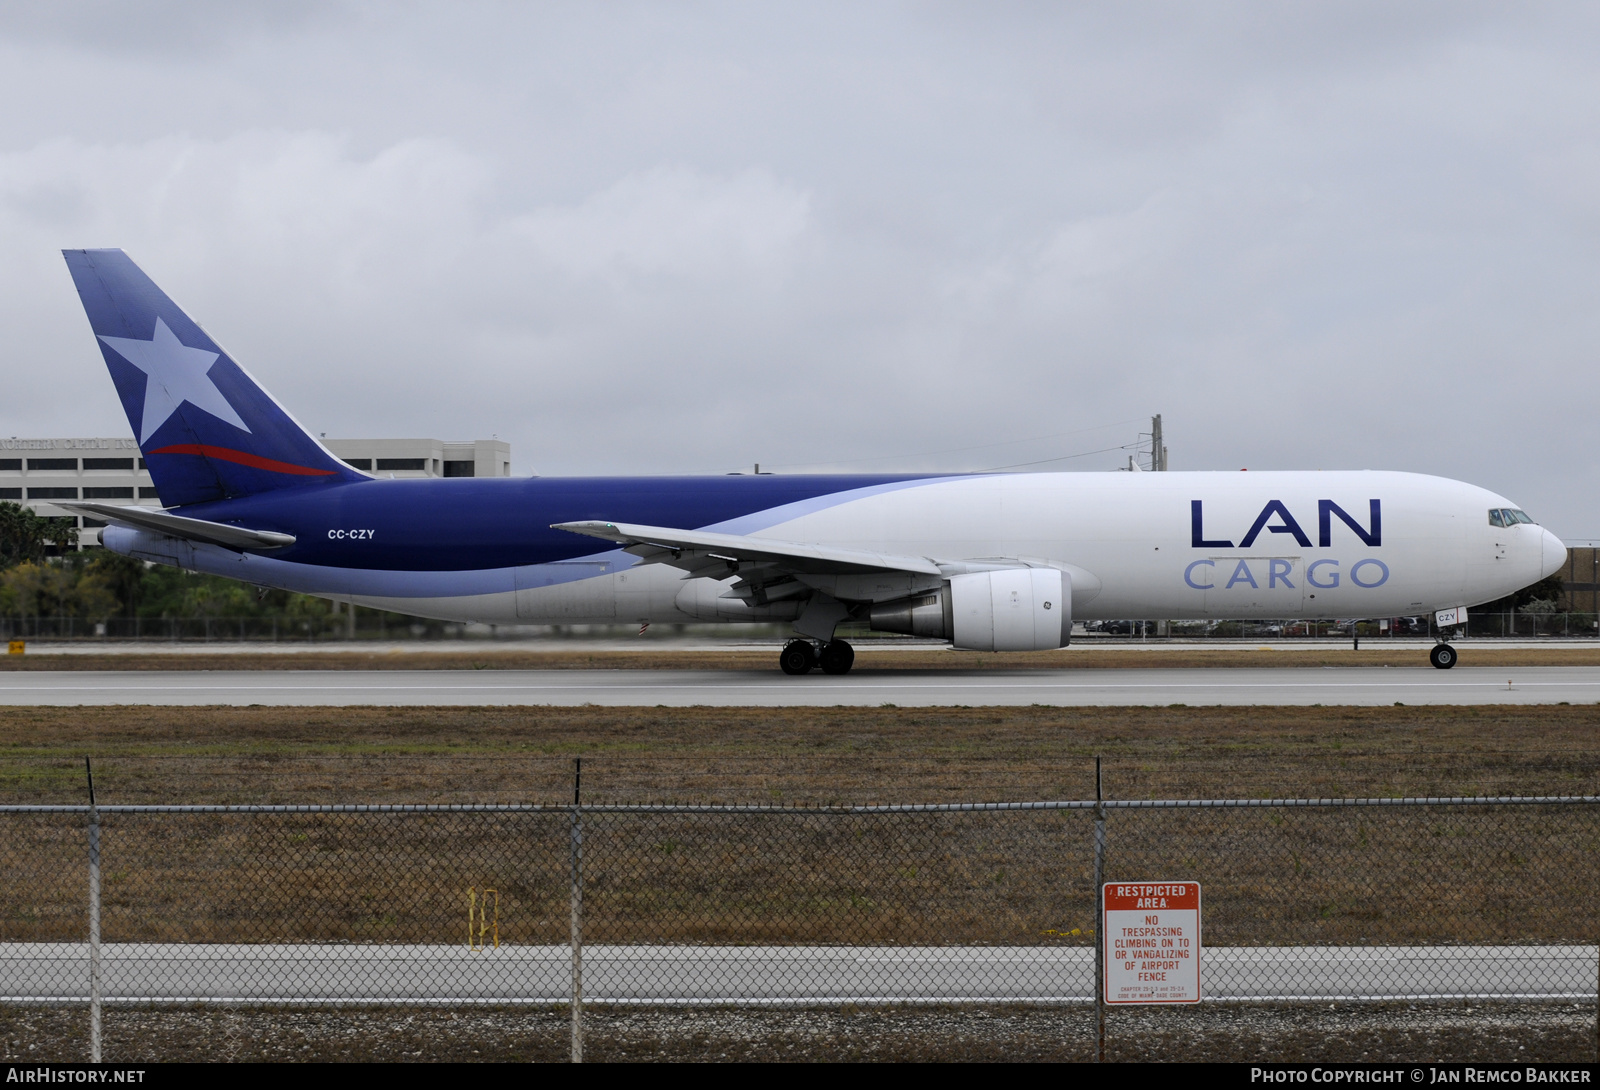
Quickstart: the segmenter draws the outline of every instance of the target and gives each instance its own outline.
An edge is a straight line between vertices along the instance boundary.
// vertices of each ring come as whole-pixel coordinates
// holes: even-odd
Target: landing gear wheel
[[[854,652],[851,645],[841,640],[833,640],[824,645],[819,656],[820,666],[824,673],[831,675],[842,675],[848,673],[853,666]]]
[[[1458,656],[1454,648],[1445,643],[1439,643],[1430,652],[1429,658],[1432,665],[1439,669],[1451,669],[1456,663]]]
[[[785,674],[796,676],[808,674],[816,665],[817,654],[809,640],[795,639],[786,644],[780,654],[780,667]]]

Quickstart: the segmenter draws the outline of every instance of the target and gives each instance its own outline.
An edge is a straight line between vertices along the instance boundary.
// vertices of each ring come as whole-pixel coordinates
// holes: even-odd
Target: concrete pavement
[[[25,671],[0,673],[0,705],[376,705],[395,706],[506,705],[707,706],[920,706],[1313,705],[1453,705],[1589,703],[1600,701],[1600,667],[1459,667],[1448,671],[1420,668],[1281,667],[1265,669],[871,670],[836,678],[818,673],[796,679],[771,671],[702,670],[250,671]]]

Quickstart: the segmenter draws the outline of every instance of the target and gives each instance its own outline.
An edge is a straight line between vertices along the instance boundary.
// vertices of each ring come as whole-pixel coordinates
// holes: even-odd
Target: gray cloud
[[[738,5],[98,5],[0,6],[0,154],[0,326],[6,332],[4,434],[126,431],[57,252],[64,245],[122,245],[310,425],[331,435],[489,435],[511,439],[521,472],[718,472],[747,465],[959,469],[1013,464],[1128,442],[1151,412],[1163,412],[1177,468],[1405,468],[1457,476],[1506,492],[1565,535],[1600,535],[1590,496],[1597,466],[1595,325],[1600,210],[1595,15],[1578,4],[1520,12],[1469,5],[760,6]],[[1110,469],[1115,452],[1061,463],[1067,468]]]

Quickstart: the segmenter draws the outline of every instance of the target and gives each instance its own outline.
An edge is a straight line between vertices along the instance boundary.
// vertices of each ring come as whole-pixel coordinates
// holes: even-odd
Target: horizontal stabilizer
[[[152,531],[175,537],[237,549],[275,549],[293,545],[297,539],[292,535],[273,531],[256,530],[175,515],[165,511],[135,507],[93,503],[62,503],[54,505],[117,524]]]
[[[596,521],[553,524],[553,528],[611,541],[642,558],[692,570],[707,559],[736,563],[771,564],[792,572],[814,574],[865,574],[889,571],[939,576],[942,568],[925,557],[894,556],[867,551],[746,536]]]

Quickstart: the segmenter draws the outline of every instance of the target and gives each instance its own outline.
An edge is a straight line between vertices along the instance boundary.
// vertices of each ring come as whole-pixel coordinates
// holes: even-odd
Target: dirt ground
[[[1196,1008],[1108,1011],[1108,1061],[1404,1062],[1594,1062],[1596,1055],[1594,1003],[1473,1002],[1306,1005],[1206,1005]],[[859,1061],[869,1062],[1082,1061],[1093,1059],[1096,1039],[1093,1009],[1087,1006],[1063,1008],[715,1009],[586,1009],[585,1059],[598,1062]],[[565,1009],[258,1010],[242,1009],[108,1010],[104,1020],[106,1062],[355,1062],[566,1061],[570,1055],[570,1023]],[[87,1034],[86,1013],[56,1008],[0,1007],[0,1046],[6,1061],[70,1061],[85,1057]]]
[[[25,671],[301,670],[612,669],[777,670],[777,649],[735,652],[650,650],[630,651],[455,649],[381,652],[309,651],[282,653],[141,652],[137,654],[52,654],[46,645],[22,655],[0,655],[0,670]],[[1389,648],[1368,646],[1354,651],[1347,642],[1328,640],[1326,648],[1194,647],[1143,650],[1079,646],[1053,651],[999,654],[942,649],[880,650],[858,644],[855,669],[867,671],[900,670],[1210,668],[1315,667],[1417,667],[1427,665],[1426,647]],[[1462,666],[1600,666],[1600,647],[1501,648],[1465,643],[1458,646]]]

